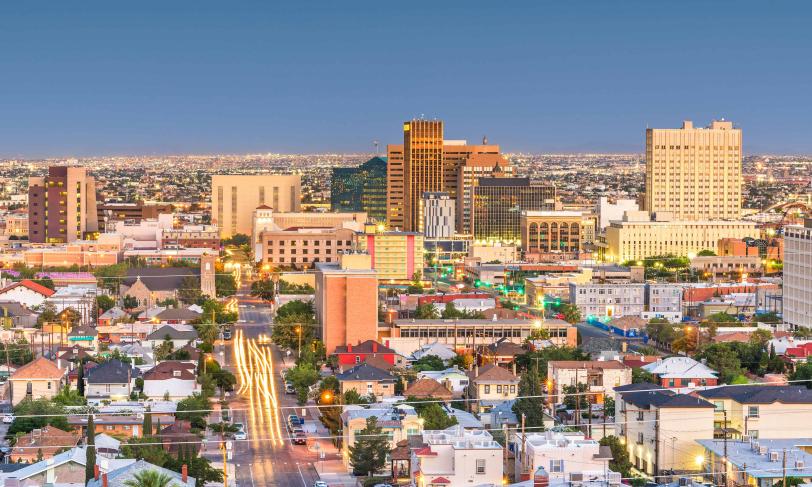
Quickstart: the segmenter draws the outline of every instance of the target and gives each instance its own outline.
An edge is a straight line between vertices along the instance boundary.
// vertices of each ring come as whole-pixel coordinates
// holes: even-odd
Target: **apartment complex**
[[[496,178],[481,178],[473,191],[472,209],[471,211],[473,236],[475,240],[488,243],[519,244],[521,240],[521,216],[523,211],[532,211],[553,210],[555,205],[556,189],[551,185],[532,184],[529,178],[513,178],[500,177]]]
[[[229,238],[236,234],[250,235],[252,231],[252,217],[255,209],[266,204],[278,212],[296,212],[300,211],[301,179],[299,175],[277,175],[260,174],[256,175],[212,175],[212,196],[211,212],[212,223],[219,226],[221,238]]]
[[[547,391],[553,395],[548,399],[554,404],[564,403],[564,387],[583,385],[587,386],[587,392],[591,393],[590,398],[591,403],[602,404],[606,396],[614,397],[614,388],[632,383],[632,369],[619,361],[613,360],[604,361],[548,361],[548,372],[547,376],[548,386],[552,385],[552,389]]]
[[[651,256],[666,255],[684,255],[696,254],[703,250],[715,250],[719,240],[725,238],[758,238],[759,231],[755,222],[735,220],[675,221],[669,213],[663,213],[652,216],[645,212],[627,212],[622,220],[612,222],[606,230],[605,239],[600,246],[606,260],[617,262],[624,262],[630,260],[642,260]]]
[[[595,238],[595,220],[582,212],[576,211],[523,211],[521,215],[521,238],[522,250],[526,256],[530,254],[544,254],[552,252],[570,253],[584,250],[585,245],[593,243]]]
[[[569,283],[570,294],[570,303],[576,305],[585,319],[597,319],[601,321],[624,316],[640,316],[645,309],[645,298],[646,284],[622,284],[618,283],[608,284],[585,284]]]
[[[29,203],[28,232],[29,241],[33,243],[67,243],[83,239],[86,234],[98,232],[95,179],[89,175],[85,167],[50,166],[46,177],[29,177],[28,199]]]
[[[293,230],[282,230],[278,231],[268,230],[260,232],[260,252],[257,259],[263,263],[278,266],[287,266],[295,268],[307,268],[312,267],[319,262],[334,262],[338,261],[340,254],[352,250],[355,232],[351,230],[342,228],[297,228]]]
[[[386,223],[387,194],[387,158],[376,156],[357,167],[332,169],[331,192],[331,211],[336,212],[365,212],[372,221]]]
[[[372,270],[370,255],[355,253],[341,255],[337,262],[320,262],[316,264],[315,287],[315,312],[320,332],[320,337],[328,354],[332,354],[338,346],[378,339],[377,329],[378,319],[376,307],[368,304],[377,302],[378,278],[376,271]]]
[[[157,218],[159,214],[172,213],[172,208],[170,204],[150,204],[140,201],[134,203],[105,201],[107,202],[97,204],[97,217],[100,228],[105,231],[117,222],[121,222],[125,221],[137,223],[144,219],[153,219]]]
[[[695,128],[691,121],[684,121],[680,129],[646,129],[646,147],[645,210],[651,212],[665,211],[673,213],[675,219],[688,221],[701,220],[731,220],[741,218],[742,182],[742,132],[729,121],[714,121],[707,128]]]
[[[365,225],[364,231],[356,235],[356,248],[360,251],[368,253],[371,258],[372,267],[377,273],[379,279],[385,280],[410,281],[416,272],[422,272],[423,266],[423,234],[416,232],[392,231],[380,230],[376,225]]]
[[[803,226],[788,226],[785,230],[785,253],[783,273],[783,318],[784,322],[794,327],[812,327],[812,219],[806,219]]]

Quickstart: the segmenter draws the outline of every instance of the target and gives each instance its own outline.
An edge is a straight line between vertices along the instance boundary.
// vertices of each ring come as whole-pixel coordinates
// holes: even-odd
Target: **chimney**
[[[97,464],[95,465],[94,466],[94,478],[97,482],[99,480],[100,470],[99,465]]]
[[[517,373],[517,368],[515,360],[514,361],[512,364],[512,371],[513,375],[516,375]]]
[[[102,487],[109,487],[108,480],[108,475],[107,473],[103,473],[102,476]]]
[[[543,467],[539,467],[536,471],[533,478],[533,487],[549,487],[549,475]]]
[[[372,348],[373,353],[377,353],[378,351],[378,343],[373,341]]]
[[[474,377],[477,378],[479,374],[479,366],[477,362],[474,367]]]
[[[188,468],[187,464],[183,464],[181,469],[182,481],[184,484],[188,482]]]
[[[353,344],[349,343],[347,345],[347,351],[348,353],[352,353],[352,345]]]

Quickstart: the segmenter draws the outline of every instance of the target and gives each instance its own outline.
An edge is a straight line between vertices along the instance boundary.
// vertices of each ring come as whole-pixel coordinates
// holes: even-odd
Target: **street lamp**
[[[297,355],[299,359],[301,356],[301,351],[302,331],[302,327],[297,325],[296,330],[298,337],[298,353]]]

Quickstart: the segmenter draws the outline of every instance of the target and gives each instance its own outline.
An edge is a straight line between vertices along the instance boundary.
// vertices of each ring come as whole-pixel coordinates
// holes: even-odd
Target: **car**
[[[293,433],[292,437],[292,441],[294,444],[301,445],[305,445],[307,442],[307,435],[302,431],[297,431]]]
[[[323,481],[315,481],[313,485],[313,487],[329,487],[327,483]]]
[[[299,426],[295,426],[291,427],[291,434],[295,435],[298,434],[305,434],[303,429]]]
[[[285,392],[288,394],[295,394],[296,390],[292,382],[289,381],[285,383]]]
[[[14,416],[9,414],[7,414],[2,417],[2,422],[6,424],[9,424],[13,422],[14,420]]]
[[[237,440],[247,440],[247,433],[243,431],[238,431],[238,432],[234,434],[234,439]]]
[[[223,332],[223,339],[226,340],[231,340],[232,336],[232,333],[230,329],[225,329]]]
[[[232,427],[233,426],[239,431],[245,431],[245,425],[242,423],[232,423]]]
[[[293,414],[292,414],[287,417],[288,424],[292,427],[300,426],[303,422],[301,420],[297,415]]]

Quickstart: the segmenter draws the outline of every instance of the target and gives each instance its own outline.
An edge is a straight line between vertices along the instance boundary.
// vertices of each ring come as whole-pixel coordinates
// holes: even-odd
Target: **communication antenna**
[[[377,156],[379,153],[379,141],[377,140],[373,140],[372,142],[375,149],[375,155]]]

